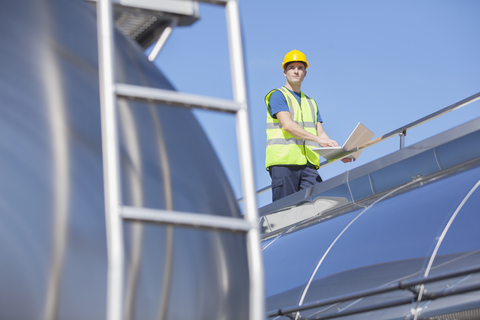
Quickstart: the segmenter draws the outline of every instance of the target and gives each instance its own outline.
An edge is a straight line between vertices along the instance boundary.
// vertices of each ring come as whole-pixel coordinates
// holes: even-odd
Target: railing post
[[[400,150],[404,148],[405,148],[405,143],[406,129],[404,130],[403,131],[399,133],[400,141]]]

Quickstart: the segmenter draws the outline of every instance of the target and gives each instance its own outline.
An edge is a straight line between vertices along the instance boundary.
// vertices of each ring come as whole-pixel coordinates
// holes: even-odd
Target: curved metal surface
[[[354,296],[358,292],[379,291],[374,295],[358,296],[352,300],[339,300],[335,303],[306,309],[289,315],[299,319],[321,319],[346,316],[353,319],[422,319],[480,308],[480,274],[475,272],[435,281],[418,287],[415,294],[407,290],[388,290],[391,286],[402,281],[425,278],[447,272],[453,272],[480,265],[480,241],[478,208],[480,204],[480,158],[478,120],[466,124],[366,165],[333,180],[305,191],[282,209],[275,209],[264,215],[265,222],[279,214],[301,216],[303,209],[307,218],[265,234],[264,259],[266,270],[267,310],[295,310],[295,306],[346,296]],[[345,200],[334,206],[315,206],[315,200],[325,201],[334,197]],[[450,295],[457,290],[463,294]],[[277,316],[278,311],[268,313]]]
[[[95,11],[85,1],[19,0],[3,3],[0,14],[0,59],[0,151],[0,247],[0,319],[105,319],[107,270],[102,165]],[[243,319],[248,317],[248,268],[245,236],[241,234],[129,222],[125,227],[127,277],[126,314],[129,319],[158,319],[163,314],[166,319]],[[206,136],[190,110],[121,99],[119,109],[122,192],[124,205],[239,217],[241,214],[226,176]],[[146,85],[174,91],[172,84],[148,61],[141,48],[117,32],[115,41],[118,81],[134,85]]]

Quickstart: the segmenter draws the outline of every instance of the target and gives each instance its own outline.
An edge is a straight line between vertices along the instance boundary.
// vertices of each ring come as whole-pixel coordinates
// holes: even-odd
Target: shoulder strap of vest
[[[292,121],[295,121],[295,109],[293,106],[293,100],[297,101],[295,100],[297,99],[292,99],[292,95],[288,89],[284,86],[278,89],[284,96],[287,102],[290,112]]]
[[[265,97],[265,101],[268,109],[269,107],[269,103],[270,97],[273,92],[278,90],[279,91],[283,94],[286,100],[288,106],[292,121],[295,121],[295,109],[292,104],[292,98],[290,93],[286,87],[284,86],[279,88],[271,90]]]
[[[315,126],[318,119],[316,119],[316,115],[317,113],[315,109],[316,102],[311,98],[306,95],[302,92],[301,93],[301,99],[306,98],[306,100],[310,108],[312,114],[312,118],[314,122]],[[317,107],[318,109],[318,106]]]

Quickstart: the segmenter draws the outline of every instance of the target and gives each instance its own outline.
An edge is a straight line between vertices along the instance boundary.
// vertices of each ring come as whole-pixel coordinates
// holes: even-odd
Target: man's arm
[[[319,122],[317,122],[317,134],[319,137],[323,137],[325,139],[330,139],[326,133],[325,132],[321,123]],[[344,163],[352,162],[352,160],[352,159],[348,157],[340,160]],[[354,159],[353,159],[354,162],[356,160]]]
[[[298,124],[291,120],[290,112],[286,111],[281,111],[275,114],[277,118],[281,124],[283,129],[290,134],[296,138],[306,140],[313,141],[317,143],[323,147],[332,147],[339,146],[337,142],[329,138],[325,132],[320,122],[317,122],[317,136],[305,130]]]
[[[299,125],[291,120],[290,112],[286,111],[282,111],[275,114],[280,122],[284,130],[293,136],[300,139],[306,140],[313,141],[317,143],[323,147],[332,147],[339,146],[337,142],[329,138],[329,137],[325,132],[321,123],[317,121],[317,136],[310,133],[305,130]],[[345,163],[352,162],[352,158],[344,158],[340,160]]]

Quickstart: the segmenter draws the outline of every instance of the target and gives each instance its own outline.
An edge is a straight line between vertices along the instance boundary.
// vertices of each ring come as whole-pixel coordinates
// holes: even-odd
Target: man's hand
[[[331,139],[327,137],[318,137],[317,143],[322,147],[337,147],[339,146],[337,142],[336,141]]]
[[[317,122],[317,138],[316,142],[322,147],[337,147],[339,146],[337,142],[334,140],[330,139],[330,138],[325,132],[321,123],[319,122]]]
[[[280,122],[284,130],[297,138],[316,142],[322,147],[339,147],[338,143],[334,140],[330,139],[328,135],[325,132],[321,123],[317,121],[317,135],[313,135],[305,130],[300,126],[291,120],[290,112],[285,111],[281,111],[276,114],[277,118]],[[345,163],[351,162],[356,160],[349,157],[340,160]]]

